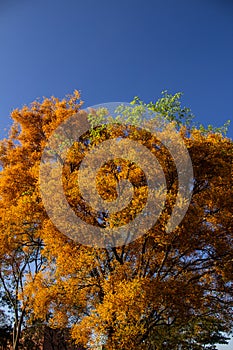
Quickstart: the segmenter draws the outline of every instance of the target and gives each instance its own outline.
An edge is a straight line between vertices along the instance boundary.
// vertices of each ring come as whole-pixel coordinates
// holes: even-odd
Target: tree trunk
[[[25,313],[25,310],[22,310],[20,317],[17,323],[16,321],[13,328],[13,346],[12,350],[19,350],[19,344],[21,335],[22,325]]]

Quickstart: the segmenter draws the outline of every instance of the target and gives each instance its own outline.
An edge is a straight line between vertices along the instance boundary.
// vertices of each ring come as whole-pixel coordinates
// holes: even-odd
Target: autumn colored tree
[[[44,246],[39,233],[45,219],[45,215],[40,198],[38,184],[38,165],[40,161],[41,154],[41,150],[46,139],[46,128],[52,123],[59,123],[59,119],[76,111],[75,102],[78,98],[78,93],[76,93],[70,100],[71,104],[69,108],[65,101],[59,101],[58,99],[46,100],[42,103],[36,102],[29,108],[24,106],[21,111],[15,110],[12,114],[12,118],[14,122],[8,139],[1,141],[0,148],[0,162],[2,169],[0,175],[0,285],[2,293],[2,303],[5,302],[8,306],[13,315],[13,336],[12,345],[14,350],[18,350],[23,324],[29,316],[29,312],[25,313],[28,305],[28,298],[24,293],[24,287],[27,279],[33,280],[37,275],[45,266],[45,257],[40,253]]]
[[[224,135],[225,128],[217,129],[194,126],[190,110],[182,107],[180,102],[181,94],[169,95],[166,91],[156,103],[144,104],[139,98],[135,98],[131,106],[121,112],[129,117],[127,125],[118,120],[108,125],[101,123],[105,110],[86,112],[80,110],[79,93],[61,101],[51,98],[13,112],[12,116],[15,122],[8,140],[2,141],[1,156],[2,169],[0,178],[1,210],[1,267],[7,263],[12,274],[4,272],[2,281],[15,273],[14,266],[28,262],[29,266],[40,258],[39,268],[20,270],[23,277],[21,294],[14,288],[20,308],[31,321],[39,319],[55,328],[71,327],[71,334],[77,345],[89,347],[95,344],[101,344],[107,349],[205,349],[214,349],[216,343],[225,341],[224,333],[229,333],[232,328],[233,285],[232,198],[232,168],[233,154],[232,140]],[[119,183],[131,182],[131,187],[126,198],[128,204],[117,212],[97,210],[95,200],[88,204],[79,188],[89,190],[88,169],[80,167],[86,155],[105,141],[114,139],[135,141],[151,152],[158,160],[163,170],[167,191],[158,220],[146,233],[140,225],[141,234],[134,239],[130,231],[121,245],[110,244],[112,229],[122,227],[135,219],[142,212],[150,195],[146,175],[136,162],[118,156],[102,164],[97,154],[93,162],[101,165],[96,178],[96,187],[102,199],[110,203],[117,199]],[[158,137],[138,124],[138,117],[144,108],[168,124],[163,138],[173,138],[171,131],[174,127],[191,156],[194,175],[193,182],[188,185],[192,188],[192,198],[186,214],[181,222],[170,232],[166,228],[174,210],[179,189],[178,172],[173,158]],[[93,245],[80,243],[72,222],[67,225],[67,235],[56,227],[51,217],[60,216],[59,197],[55,181],[57,168],[52,169],[55,175],[47,178],[48,197],[54,198],[49,204],[42,201],[40,174],[48,172],[48,163],[43,162],[43,152],[54,129],[71,118],[71,134],[64,139],[58,135],[54,140],[53,152],[46,152],[50,162],[62,167],[62,183],[67,200],[75,215],[89,225],[91,232],[85,232],[87,243],[93,235]],[[86,117],[92,127],[80,137],[75,139],[75,130]],[[97,228],[104,230],[107,244],[99,246],[93,234]],[[160,187],[152,189],[154,198],[160,201],[164,194]],[[162,175],[154,168],[157,181],[162,183]],[[178,205],[181,209],[187,199],[180,196]],[[65,227],[65,215],[59,217],[61,227]],[[114,154],[114,146],[109,145],[109,153]],[[77,182],[82,169],[82,183]],[[180,167],[184,158],[181,151],[180,156]],[[129,156],[137,157],[133,151],[129,151]],[[69,151],[63,156],[66,147]]]

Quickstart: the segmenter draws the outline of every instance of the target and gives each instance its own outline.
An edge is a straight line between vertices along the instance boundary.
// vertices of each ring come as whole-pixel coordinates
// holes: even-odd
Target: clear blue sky
[[[9,114],[12,109],[29,103],[38,97],[55,95],[60,98],[76,89],[81,90],[86,107],[103,102],[119,101],[128,102],[137,94],[145,101],[155,100],[160,97],[160,92],[166,89],[172,93],[184,91],[184,104],[191,108],[198,121],[206,124],[211,123],[219,127],[229,118],[232,122],[228,136],[233,137],[233,1],[229,0],[112,0],[68,0],[64,1],[54,0],[0,0],[0,122],[1,126],[0,137],[5,134],[4,129],[10,126]]]
[[[0,0],[0,116],[1,130],[9,126],[9,114],[12,109],[27,104],[38,97],[55,95],[61,97],[75,89],[80,89],[86,106],[113,101],[130,101],[136,94],[146,101],[159,98],[161,90],[167,89],[172,93],[179,91],[184,91],[184,103],[190,107],[200,122],[211,123],[218,126],[228,119],[233,119],[233,1],[229,0],[120,0],[116,1],[102,0],[68,0],[64,1],[54,0]],[[233,120],[228,134],[233,137]]]

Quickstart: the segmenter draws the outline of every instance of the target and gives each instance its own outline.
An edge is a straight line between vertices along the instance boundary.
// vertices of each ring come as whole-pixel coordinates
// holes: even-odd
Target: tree
[[[46,99],[43,104],[35,102],[31,110],[25,106],[21,111],[16,110],[11,114],[14,122],[8,139],[2,141],[0,145],[0,163],[2,168],[0,179],[0,284],[3,294],[3,299],[13,313],[13,336],[12,345],[14,350],[18,350],[23,324],[30,314],[26,309],[28,305],[28,298],[23,291],[27,280],[33,281],[34,277],[45,267],[45,257],[41,255],[43,244],[39,234],[42,223],[45,219],[43,207],[39,196],[38,179],[38,164],[40,160],[41,152],[41,148],[45,139],[46,130],[43,130],[43,122],[40,115],[44,114],[45,126],[54,122],[53,117],[54,113],[53,106],[59,105],[61,113],[70,113],[63,105],[64,112],[62,109],[62,103],[54,98],[51,104]],[[69,110],[73,110],[73,105]]]
[[[71,327],[71,335],[78,345],[102,344],[107,349],[203,349],[225,339],[223,332],[229,333],[232,327],[232,262],[233,256],[232,233],[232,141],[223,135],[224,130],[205,129],[193,126],[191,110],[181,107],[179,94],[169,95],[166,91],[160,100],[146,105],[137,97],[131,106],[121,112],[129,115],[131,124],[127,126],[118,121],[107,126],[99,125],[106,111],[92,111],[89,115],[80,109],[79,94],[75,94],[61,101],[51,98],[16,111],[11,114],[16,123],[13,127],[11,135],[2,145],[1,158],[3,168],[0,183],[2,215],[1,238],[6,241],[10,238],[17,247],[25,235],[25,214],[30,213],[26,223],[40,244],[41,267],[23,281],[22,304],[29,315],[33,308],[32,318],[39,318],[54,328]],[[62,167],[63,184],[66,197],[75,214],[94,227],[106,229],[107,240],[111,227],[122,227],[141,213],[148,197],[147,181],[144,173],[136,163],[119,157],[105,162],[100,168],[96,180],[97,188],[103,199],[109,202],[117,198],[117,190],[120,180],[130,180],[133,190],[129,205],[118,212],[95,210],[96,202],[88,204],[82,196],[78,183],[81,162],[86,154],[107,139],[128,139],[139,142],[158,158],[164,172],[167,189],[164,207],[157,221],[148,232],[144,232],[135,239],[117,246],[111,245],[96,248],[82,244],[59,231],[45,211],[40,192],[39,171],[47,171],[46,164],[41,163],[42,153],[48,138],[59,124],[76,114],[71,130],[78,126],[83,117],[89,118],[91,129],[70,143],[60,137],[55,140],[55,152],[49,154],[52,163],[58,160]],[[169,233],[166,228],[175,205],[179,186],[176,163],[160,140],[135,122],[144,107],[176,128],[191,156],[194,174],[192,199],[185,217],[179,225]],[[54,178],[48,178],[49,197],[54,194]],[[88,188],[88,174],[83,169],[82,186]],[[162,191],[158,188],[152,193],[159,199]],[[28,209],[22,200],[25,196],[31,205]],[[60,155],[67,146],[69,150],[65,158]],[[14,245],[9,245],[9,252],[15,252]],[[154,170],[159,182],[163,178]],[[168,139],[170,135],[168,126],[165,132]],[[6,256],[2,254],[2,264],[6,262]],[[97,155],[94,162],[101,164]],[[109,150],[114,156],[114,150],[110,146]],[[7,213],[7,221],[2,214]],[[10,202],[15,196],[14,205]]]

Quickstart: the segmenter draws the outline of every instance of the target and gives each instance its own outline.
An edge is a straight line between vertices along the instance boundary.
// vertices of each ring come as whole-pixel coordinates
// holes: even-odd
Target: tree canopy
[[[233,153],[232,140],[225,135],[227,125],[217,129],[195,125],[194,117],[189,109],[181,105],[181,94],[170,95],[166,91],[158,101],[146,104],[137,97],[132,102],[127,111],[134,115],[127,125],[117,121],[107,126],[100,123],[103,111],[83,111],[79,93],[76,91],[62,100],[53,97],[38,101],[12,112],[13,124],[8,138],[0,142],[0,161],[2,169],[0,173],[0,285],[14,316],[14,350],[18,349],[22,327],[38,321],[55,328],[69,328],[72,339],[80,346],[90,347],[98,344],[109,350],[120,349],[194,349],[216,349],[215,344],[227,342],[226,334],[231,332],[233,319],[233,230],[232,226],[233,202],[232,178],[233,174]],[[132,191],[128,206],[115,213],[95,210],[95,203],[87,203],[81,193],[78,181],[81,164],[87,154],[108,139],[129,140],[139,143],[154,155],[162,168],[166,186],[166,196],[157,221],[149,230],[120,245],[93,246],[83,244],[60,231],[49,216],[41,196],[40,179],[41,168],[46,172],[46,164],[40,162],[48,140],[56,128],[75,115],[73,130],[79,125],[84,115],[92,127],[71,144],[65,158],[61,156],[61,139],[57,140],[56,152],[51,155],[51,163],[56,159],[61,163],[63,188],[67,201],[75,214],[89,225],[90,229],[99,228],[109,233],[109,229],[126,225],[142,212],[149,195],[148,184],[144,171],[133,161],[119,157],[107,161],[100,167],[96,179],[96,187],[101,197],[110,204],[118,195],[117,188],[120,181],[126,180],[131,183]],[[166,147],[155,135],[138,126],[138,114],[142,107],[174,127],[190,155],[193,171],[192,194],[187,211],[181,222],[171,232],[165,229],[174,209],[179,188],[178,171],[173,158]],[[47,197],[56,198],[53,179],[49,177],[47,186],[51,190]],[[82,186],[89,188],[88,170],[83,169]],[[180,153],[180,166],[185,172],[184,155]],[[162,194],[159,187],[153,194],[158,200]],[[166,138],[171,137],[169,126],[166,130]],[[153,172],[160,182],[161,173]],[[95,162],[101,164],[97,153]],[[114,148],[109,150],[114,156]]]

